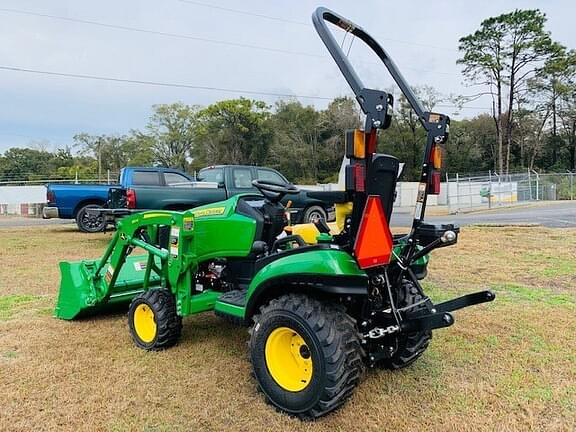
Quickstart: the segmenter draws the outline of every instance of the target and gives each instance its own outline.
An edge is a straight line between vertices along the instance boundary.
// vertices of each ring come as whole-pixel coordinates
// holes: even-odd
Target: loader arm
[[[162,286],[171,288],[177,297],[186,300],[190,295],[190,289],[197,264],[193,250],[194,217],[191,212],[155,211],[135,214],[121,221],[103,256],[97,260],[84,260],[77,262],[61,262],[60,267],[62,276],[59,296],[55,313],[57,317],[64,319],[72,319],[84,312],[99,309],[105,305],[128,302],[137,294],[154,286]],[[145,253],[131,255],[135,249],[139,249]]]

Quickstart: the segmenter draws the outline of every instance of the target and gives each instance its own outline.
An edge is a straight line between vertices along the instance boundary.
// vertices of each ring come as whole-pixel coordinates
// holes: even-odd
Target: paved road
[[[576,228],[576,201],[556,202],[548,204],[485,211],[465,214],[437,216],[430,216],[425,219],[431,222],[456,222],[462,226],[476,224],[500,224],[504,225],[525,224],[536,224],[548,227],[559,228]],[[69,220],[52,219],[48,220],[18,217],[0,217],[0,228],[61,224],[69,224],[74,222]],[[412,222],[412,213],[404,212],[394,212],[392,219],[392,226],[410,226]]]
[[[31,226],[50,225],[57,225],[70,224],[75,222],[73,220],[55,219],[25,218],[27,217],[4,217],[0,216],[0,228],[21,227]]]
[[[493,210],[463,214],[439,216],[430,216],[425,219],[431,222],[455,222],[463,226],[476,224],[503,225],[526,224],[535,224],[547,227],[556,228],[576,228],[576,201],[556,202],[548,204],[542,204],[531,206]],[[410,226],[412,221],[412,213],[395,213],[392,217],[392,226]]]

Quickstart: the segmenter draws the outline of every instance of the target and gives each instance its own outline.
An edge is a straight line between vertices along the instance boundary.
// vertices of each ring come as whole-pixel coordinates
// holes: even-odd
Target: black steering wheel
[[[279,202],[285,195],[290,194],[296,194],[300,192],[299,188],[290,183],[286,184],[281,184],[274,182],[266,180],[253,180],[252,185],[259,190],[260,193],[267,199],[274,204]]]

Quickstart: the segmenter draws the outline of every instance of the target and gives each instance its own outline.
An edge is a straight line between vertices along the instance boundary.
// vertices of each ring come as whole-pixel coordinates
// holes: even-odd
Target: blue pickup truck
[[[110,185],[88,184],[48,184],[47,189],[47,205],[43,211],[43,218],[54,218],[75,219],[80,230],[84,232],[98,232],[104,230],[109,222],[114,223],[115,219],[135,211],[158,209],[179,211],[219,201],[240,193],[259,193],[252,185],[253,179],[266,180],[282,184],[289,182],[280,172],[270,168],[239,165],[220,165],[201,169],[195,182],[191,176],[178,170],[166,168],[152,168],[126,167],[121,172],[119,184]],[[334,220],[334,207],[328,193],[302,190],[297,194],[285,198],[284,204],[291,200],[289,211],[292,223],[309,222],[319,218]],[[105,207],[109,209],[104,211],[90,210]]]
[[[47,204],[43,210],[43,218],[75,219],[79,229],[84,232],[100,232],[106,227],[106,220],[102,216],[87,209],[105,207],[108,200],[110,188],[129,188],[133,186],[145,186],[149,185],[160,186],[168,186],[176,184],[185,184],[194,181],[191,176],[178,170],[167,168],[159,168],[127,167],[121,170],[119,184],[47,184]]]

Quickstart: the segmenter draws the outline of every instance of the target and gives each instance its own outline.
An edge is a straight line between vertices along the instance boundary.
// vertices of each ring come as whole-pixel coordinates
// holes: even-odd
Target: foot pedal
[[[246,303],[246,296],[247,290],[243,289],[244,290],[232,290],[221,295],[216,302],[214,311],[216,315],[224,318],[237,324],[244,324],[244,315]]]

